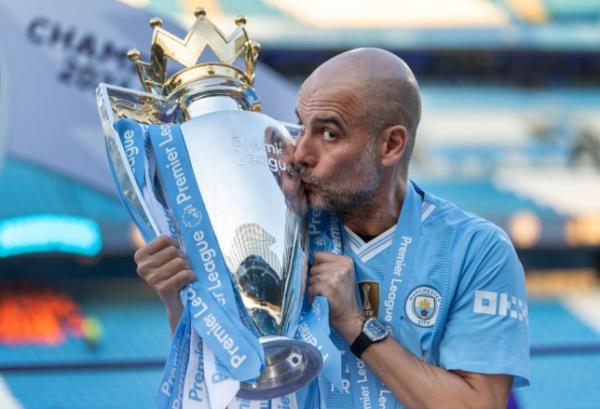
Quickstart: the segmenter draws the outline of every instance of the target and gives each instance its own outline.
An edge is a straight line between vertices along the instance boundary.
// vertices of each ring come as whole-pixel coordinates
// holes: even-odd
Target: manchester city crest
[[[428,286],[419,286],[412,290],[407,298],[405,308],[407,317],[415,324],[424,327],[430,327],[435,324],[441,301],[441,297],[438,291],[432,287]]]

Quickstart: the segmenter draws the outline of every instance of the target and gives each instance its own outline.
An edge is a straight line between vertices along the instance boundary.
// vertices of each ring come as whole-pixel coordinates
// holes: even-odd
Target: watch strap
[[[359,335],[351,345],[350,349],[355,356],[360,359],[363,352],[374,342],[364,333],[362,329]]]
[[[351,345],[350,348],[354,355],[360,358],[363,353],[370,345],[383,341],[390,333],[389,329],[384,329],[383,324],[374,318],[368,318],[363,321],[361,328],[361,332],[359,335]],[[379,337],[374,339],[373,337],[368,335],[368,330],[365,328],[370,324],[380,326],[384,333]]]

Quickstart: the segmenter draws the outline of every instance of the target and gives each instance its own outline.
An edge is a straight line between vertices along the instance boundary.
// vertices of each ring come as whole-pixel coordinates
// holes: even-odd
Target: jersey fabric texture
[[[401,303],[402,314],[393,318],[394,338],[413,355],[429,363],[448,370],[458,370],[488,374],[506,374],[514,376],[513,387],[529,385],[529,337],[524,272],[511,241],[500,228],[483,219],[466,213],[451,203],[423,192],[420,237],[412,271],[404,271],[396,301]],[[346,227],[343,234],[344,254],[354,259],[357,287],[357,301],[367,316],[377,316],[378,307],[387,295],[381,293],[381,287],[389,257],[396,257],[392,242],[396,226],[366,243]],[[338,391],[330,386],[324,392],[327,408],[353,408],[351,388],[346,360],[343,361],[345,389]],[[347,344],[334,334],[334,341],[345,357],[351,353]],[[393,399],[389,391],[384,398]],[[382,396],[372,399],[375,404]],[[395,407],[403,408],[397,401]]]

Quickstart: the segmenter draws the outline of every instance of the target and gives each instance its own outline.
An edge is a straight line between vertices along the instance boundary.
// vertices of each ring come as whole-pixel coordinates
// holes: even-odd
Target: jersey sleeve
[[[455,252],[454,264],[458,270],[459,279],[450,309],[446,328],[440,344],[440,366],[449,370],[460,370],[488,374],[505,374],[514,376],[513,387],[529,385],[529,333],[524,271],[513,246],[506,234],[502,230],[489,223],[479,227],[458,245],[454,248]]]

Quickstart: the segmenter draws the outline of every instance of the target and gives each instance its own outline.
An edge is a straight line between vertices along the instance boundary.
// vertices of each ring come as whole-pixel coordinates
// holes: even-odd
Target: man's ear
[[[401,160],[406,150],[409,136],[406,128],[401,125],[393,125],[383,130],[380,136],[380,140],[379,142],[381,157],[380,161],[383,166],[393,166]]]

